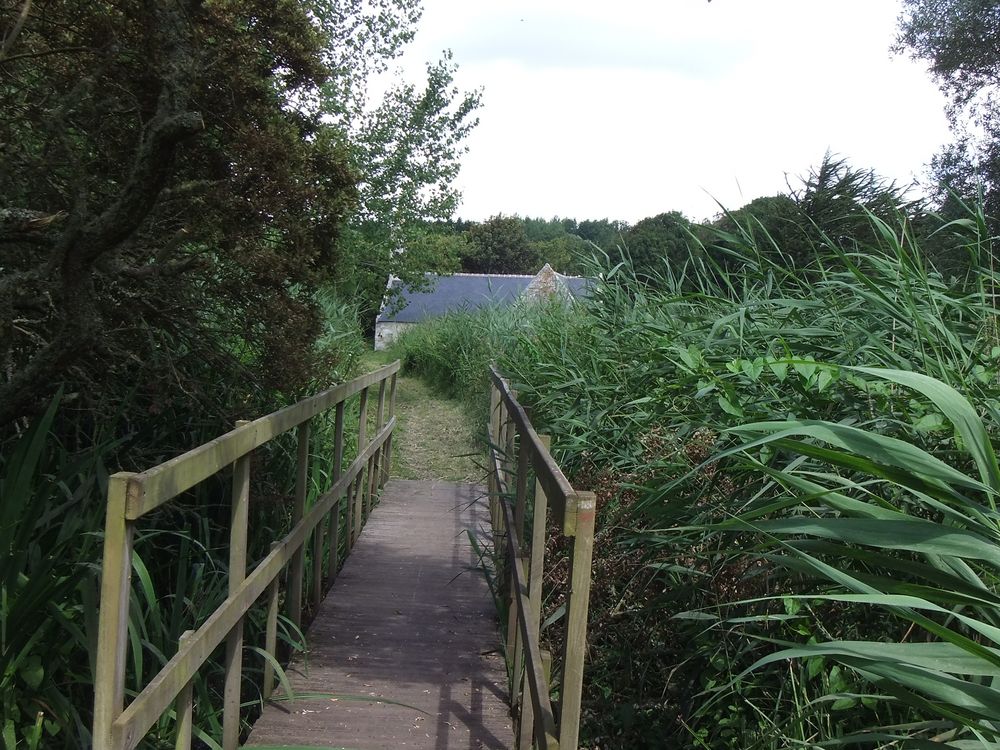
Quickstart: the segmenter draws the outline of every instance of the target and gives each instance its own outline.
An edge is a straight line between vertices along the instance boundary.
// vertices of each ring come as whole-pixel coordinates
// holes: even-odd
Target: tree
[[[679,212],[671,211],[651,217],[642,219],[624,233],[624,245],[613,252],[611,257],[620,259],[629,258],[638,279],[651,280],[664,273],[669,265],[678,270],[690,259],[692,223]]]
[[[420,0],[378,0],[370,5],[358,0],[320,0],[316,3],[321,20],[340,41],[341,55],[331,63],[336,73],[323,87],[319,107],[349,134],[352,164],[359,177],[359,207],[343,237],[337,286],[342,295],[359,302],[365,327],[372,327],[390,275],[403,281],[393,288],[399,293],[422,283],[426,271],[444,272],[453,266],[452,258],[427,255],[433,244],[416,247],[426,222],[447,220],[453,215],[461,197],[455,185],[468,135],[478,123],[475,113],[482,103],[480,91],[462,92],[453,83],[457,67],[447,49],[439,61],[426,65],[426,81],[419,86],[397,79],[374,107],[366,97],[374,75],[386,73],[390,61],[398,56],[411,39],[420,16]]]
[[[122,397],[130,388],[145,409],[163,409],[169,393],[196,400],[206,370],[253,373],[246,384],[295,389],[318,372],[312,344],[321,323],[310,293],[329,273],[340,225],[355,203],[355,182],[343,134],[307,106],[329,73],[322,60],[324,39],[306,10],[297,4],[255,0],[234,4],[181,1],[100,0],[82,5],[64,0],[0,4],[0,27],[16,28],[9,20],[25,11],[18,33],[5,38],[0,66],[0,357],[0,425],[29,412],[67,381],[80,410]]]
[[[541,260],[528,241],[522,220],[515,216],[505,216],[499,214],[467,230],[468,251],[462,259],[462,271],[474,273],[513,274],[534,274],[539,270]]]
[[[818,167],[812,168],[798,189],[792,191],[792,197],[808,221],[833,241],[845,247],[858,243],[868,245],[878,245],[878,239],[872,230],[869,215],[892,222],[900,212],[913,211],[918,202],[907,200],[905,189],[880,176],[872,169],[853,168],[846,160],[827,152]]]
[[[815,257],[816,231],[798,203],[790,195],[780,195],[757,198],[737,210],[725,213],[713,223],[713,227],[735,237],[749,236],[759,249],[777,261],[793,267],[801,268],[811,263]],[[721,243],[724,247],[727,243],[722,239]]]
[[[956,141],[935,160],[932,169],[943,189],[942,200],[949,190],[955,190],[967,197],[973,197],[980,184],[985,190],[987,209],[994,215],[1000,215],[1000,84],[1000,6],[987,0],[903,0],[903,11],[900,17],[896,49],[929,63],[931,73],[948,100],[947,113]]]

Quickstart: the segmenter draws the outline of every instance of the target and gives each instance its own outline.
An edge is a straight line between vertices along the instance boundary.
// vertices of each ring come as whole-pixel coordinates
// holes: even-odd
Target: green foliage
[[[102,460],[112,446],[106,443],[74,455],[54,442],[53,427],[59,402],[57,398],[37,421],[0,454],[0,715],[4,748],[82,746],[88,734],[87,710],[77,702],[89,680],[90,668],[88,653],[96,635],[96,575],[80,562],[97,558],[100,544],[91,532],[100,522],[101,504],[98,499],[107,482]]]
[[[505,216],[498,214],[484,222],[472,226],[467,232],[468,248],[462,259],[462,271],[474,273],[513,274],[535,274],[542,264],[536,249],[529,243],[523,221],[515,216]]]
[[[450,333],[423,337],[407,351],[412,365],[445,380],[454,361],[467,373],[450,381],[482,400],[474,364],[494,357],[519,390],[539,430],[554,435],[554,450],[575,486],[598,491],[600,511],[592,597],[586,708],[586,742],[604,747],[776,748],[890,743],[902,739],[926,748],[992,737],[996,572],[996,460],[992,446],[1000,413],[1000,345],[990,269],[978,263],[968,278],[945,278],[922,253],[909,221],[887,222],[870,213],[859,238],[805,226],[815,234],[808,276],[790,272],[763,226],[726,234],[728,265],[691,262],[684,275],[665,272],[651,287],[625,266],[596,268],[594,293],[568,316],[533,321],[526,335],[513,315],[479,329],[474,319],[443,325]],[[978,208],[948,228],[969,258],[989,257],[989,240]],[[549,582],[545,617],[556,619],[564,584],[556,573]],[[548,628],[549,648],[558,653],[558,628]]]
[[[358,301],[365,330],[372,329],[390,275],[409,285],[419,284],[426,272],[456,271],[458,246],[429,237],[427,224],[451,219],[461,197],[455,185],[468,135],[479,122],[475,114],[481,104],[480,91],[462,92],[453,84],[457,66],[447,50],[440,61],[426,66],[426,82],[419,86],[395,80],[377,106],[368,106],[366,94],[372,74],[385,72],[386,63],[412,38],[413,26],[419,17],[419,3],[408,0],[403,3],[381,2],[377,14],[366,16],[360,4],[347,3],[353,15],[375,48],[356,51],[345,75],[337,75],[323,88],[322,109],[336,114],[351,139],[351,164],[359,179],[359,207],[341,241],[337,285],[340,294]]]
[[[747,234],[754,238],[757,245],[763,248],[771,248],[774,256],[790,267],[802,268],[815,259],[815,245],[819,235],[795,199],[786,194],[754,199],[740,209],[725,213],[714,223],[714,227],[722,232],[735,236]],[[744,244],[738,240],[736,246]]]
[[[982,192],[988,215],[996,216],[1000,207],[997,188],[1000,182],[1000,122],[996,93],[1000,78],[1000,54],[994,41],[1000,34],[1000,13],[994,4],[983,0],[903,0],[896,49],[928,63],[931,73],[948,101],[946,110],[955,140],[938,154],[932,165],[932,172],[940,187],[938,202],[943,209],[947,208],[952,191],[965,200],[974,199]]]
[[[164,394],[200,392],[203,363],[211,362],[221,379],[255,387],[294,392],[322,373],[322,363],[309,356],[322,324],[311,293],[336,270],[331,265],[340,224],[355,204],[355,181],[343,133],[307,106],[331,72],[322,63],[325,39],[304,7],[293,3],[196,4],[181,18],[177,4],[44,2],[35,4],[1,67],[0,109],[13,115],[0,122],[0,142],[19,145],[6,151],[0,167],[0,238],[5,250],[0,282],[0,347],[6,364],[0,384],[0,429],[43,404],[60,381],[78,396],[78,408],[119,412],[129,392],[139,410],[159,411]],[[0,13],[0,26],[21,6],[8,3]]]
[[[325,3],[318,9],[295,3],[0,2],[0,27],[30,4],[23,29],[5,38],[0,56],[0,142],[8,145],[0,162],[0,357],[0,684],[0,747],[88,747],[106,467],[141,470],[214,438],[241,418],[256,417],[353,374],[363,352],[358,305],[335,294],[342,263],[341,227],[358,202],[353,144],[345,127],[323,116],[321,86],[354,74],[351,65],[378,66],[374,54],[396,54],[398,26],[370,9],[405,3]],[[137,534],[127,691],[137,690],[173,655],[180,632],[198,625],[225,595],[229,502],[223,476],[147,518]],[[251,558],[259,559],[289,524],[294,447],[286,439],[260,451],[265,470],[254,470]],[[219,732],[220,665],[210,662],[195,682],[197,731],[206,747]],[[173,721],[163,717],[146,746],[172,745]],[[316,424],[316,450],[329,449],[332,426]],[[301,644],[301,635],[284,623],[281,636],[290,649]],[[65,394],[57,411],[41,412],[59,386]],[[255,611],[247,640],[257,640],[264,622]],[[262,666],[258,655],[246,653],[248,675]],[[317,479],[330,470],[317,459]]]
[[[625,232],[623,245],[613,252],[609,249],[609,255],[616,261],[627,261],[638,278],[647,279],[662,275],[668,266],[678,270],[689,261],[689,248],[693,245],[692,240],[693,224],[679,212],[673,211],[641,220]]]

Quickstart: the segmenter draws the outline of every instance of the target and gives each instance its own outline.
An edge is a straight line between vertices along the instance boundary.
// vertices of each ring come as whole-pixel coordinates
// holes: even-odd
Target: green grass
[[[484,476],[482,452],[475,433],[475,424],[461,403],[443,396],[419,377],[401,377],[398,382],[397,399],[398,432],[394,440],[394,459],[393,474],[403,479],[481,482]]]
[[[594,265],[601,279],[589,301],[566,314],[542,309],[449,316],[403,339],[406,363],[472,402],[484,399],[484,367],[494,358],[516,386],[537,428],[554,436],[554,452],[576,487],[598,491],[601,512],[595,554],[584,728],[588,743],[602,747],[763,748],[856,746],[996,747],[1000,704],[994,684],[1000,659],[1000,522],[994,442],[1000,429],[1000,352],[991,243],[982,214],[973,206],[965,219],[939,229],[971,259],[967,277],[945,277],[927,260],[905,217],[894,226],[871,217],[871,245],[819,234],[813,262],[792,270],[751,218],[721,239],[724,249],[693,247],[689,262],[645,284],[625,266]],[[559,653],[558,603],[566,591],[558,572],[548,582],[549,646]]]

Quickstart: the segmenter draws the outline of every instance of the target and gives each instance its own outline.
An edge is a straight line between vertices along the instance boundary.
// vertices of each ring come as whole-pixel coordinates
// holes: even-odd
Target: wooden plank
[[[377,452],[373,458],[369,467],[370,471],[369,499],[373,498],[375,494],[383,485],[381,478],[383,471],[381,463],[383,457],[382,452]],[[386,403],[386,387],[387,383],[384,379],[379,385],[379,392],[376,419],[376,429],[381,429],[385,415]]]
[[[228,593],[230,597],[238,591],[246,577],[247,551],[247,538],[249,510],[250,464],[252,454],[247,454],[236,461],[233,473],[231,511],[228,582]],[[241,617],[227,637],[225,661],[225,673],[223,719],[223,750],[236,750],[239,742],[242,676],[243,622]]]
[[[577,492],[577,532],[572,543],[570,578],[570,588],[567,594],[567,630],[564,649],[561,711],[560,718],[560,750],[576,750],[579,734],[584,666],[587,644],[587,629],[596,508],[596,495],[591,492]]]
[[[527,617],[535,623],[536,627],[540,627],[540,623],[546,539],[547,501],[542,485],[536,481],[535,486],[532,520],[532,532],[530,545],[529,578],[529,606]],[[518,748],[530,747],[534,723],[533,705],[530,700],[523,703],[520,716]],[[547,435],[538,435],[544,447],[548,449],[551,438]]]
[[[554,750],[561,747],[548,692],[548,685],[543,670],[540,652],[538,626],[529,618],[522,616],[517,619],[524,645],[525,679],[528,683],[535,719],[535,736],[539,746],[548,750]],[[515,534],[511,532],[514,522],[512,511],[509,503],[502,503],[507,530],[507,555],[512,562],[514,590],[519,602],[518,611],[525,614],[530,606],[525,573],[521,560],[516,554],[519,544]]]
[[[268,704],[247,741],[247,750],[261,745],[354,748],[368,750],[500,750],[512,747],[513,735],[506,700],[506,677],[499,649],[493,601],[468,534],[480,540],[486,532],[485,503],[474,501],[482,490],[468,484],[391,480],[386,486],[376,512],[343,569],[332,592],[323,603],[307,635],[310,653],[292,662],[288,671],[295,693],[314,695]]]
[[[93,731],[94,746],[100,750],[116,750],[112,740],[112,725],[123,710],[124,696],[125,661],[127,650],[134,528],[135,524],[126,519],[126,512],[128,493],[137,491],[136,474],[121,472],[109,478],[101,581],[99,627],[96,661],[94,718]]]
[[[190,680],[181,691],[176,700],[176,715],[175,750],[191,750],[193,723],[193,684]],[[192,637],[194,631],[188,630],[181,635],[179,641],[180,648]]]
[[[330,540],[330,547],[328,569],[328,579],[331,584],[336,577],[339,565],[339,544],[341,507],[338,503],[333,508],[330,515],[328,536]],[[335,418],[335,435],[334,440],[335,446],[332,470],[332,482],[337,482],[341,475],[343,466],[344,438],[345,404],[342,402],[336,405]]]
[[[354,505],[354,526],[352,530],[352,546],[360,535],[364,520],[363,508],[365,484],[363,472],[358,478],[355,488]],[[358,443],[359,452],[366,443],[367,423],[368,389],[366,388],[360,391],[359,418]]]
[[[296,481],[295,497],[292,515],[292,523],[293,527],[299,523],[304,516],[308,489],[308,477],[310,430],[308,421],[298,425],[297,436]],[[300,547],[296,551],[291,563],[288,576],[286,600],[286,615],[297,627],[301,627],[301,620],[303,599],[304,549]]]
[[[177,652],[123,712],[112,722],[109,742],[102,744],[95,743],[95,749],[133,750],[148,730],[169,707],[181,690],[277,576],[308,537],[315,525],[321,522],[337,500],[363,469],[371,455],[382,446],[396,424],[393,418],[373,440],[365,451],[355,459],[338,482],[322,496],[308,513],[275,547],[246,579],[238,590],[216,609],[196,631],[188,643]]]
[[[126,517],[135,520],[235,462],[239,458],[284,432],[293,428],[351,396],[399,372],[400,364],[398,360],[379,369],[251,422],[138,475],[141,488],[139,493],[128,500]]]
[[[392,469],[392,437],[391,434],[383,449],[383,465],[384,467],[380,486],[384,486],[388,480]],[[387,417],[392,418],[395,414],[396,393],[397,385],[397,374],[393,373],[390,379],[390,384],[389,403]]]
[[[279,589],[280,575],[270,583],[267,590],[268,608],[265,630],[265,651],[277,660],[277,624],[279,612]],[[269,699],[274,689],[275,674],[273,665],[269,660],[265,660],[263,670],[262,685],[261,689],[264,700]],[[278,544],[272,542],[271,553]]]
[[[518,452],[515,488],[515,506],[514,510],[515,528],[518,538],[523,544],[527,503],[527,489],[530,464],[529,458],[529,452],[522,447]]]
[[[495,368],[491,368],[491,379],[508,414],[509,419],[514,423],[521,441],[521,449],[529,450],[531,463],[536,473],[537,480],[544,488],[552,511],[566,536],[574,536],[576,527],[574,502],[576,497],[573,488],[549,452],[542,444],[524,409],[517,401],[507,383]]]

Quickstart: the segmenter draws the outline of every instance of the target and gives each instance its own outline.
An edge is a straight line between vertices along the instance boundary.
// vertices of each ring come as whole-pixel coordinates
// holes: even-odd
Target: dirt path
[[[459,403],[436,394],[423,380],[415,377],[400,377],[397,383],[396,415],[398,419],[397,434],[395,438],[393,475],[403,479],[458,481],[479,482],[484,474],[473,428],[467,415]]]

